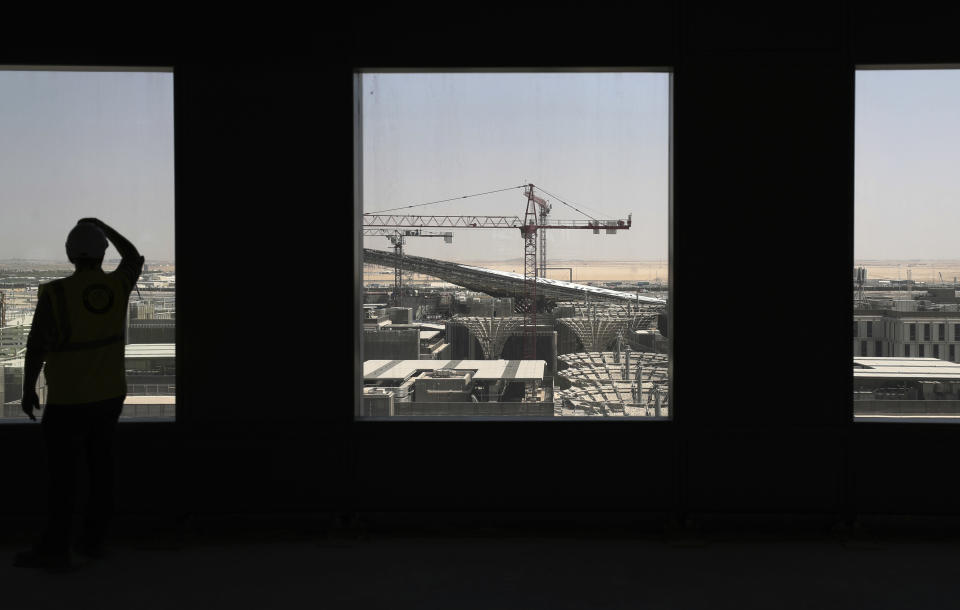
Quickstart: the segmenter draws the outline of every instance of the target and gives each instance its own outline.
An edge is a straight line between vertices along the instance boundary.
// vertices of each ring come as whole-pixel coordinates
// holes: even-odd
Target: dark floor
[[[658,608],[838,608],[900,609],[960,607],[960,541],[954,536],[867,536],[854,539],[826,532],[745,534],[716,532],[692,535],[618,535],[612,532],[543,535],[483,528],[454,535],[413,535],[370,531],[356,539],[355,533],[295,533],[127,537],[116,542],[111,558],[80,565],[74,573],[56,574],[10,567],[10,559],[23,544],[6,542],[0,548],[0,607],[13,610],[81,608],[178,609],[370,608],[465,609],[545,608],[554,609]]]

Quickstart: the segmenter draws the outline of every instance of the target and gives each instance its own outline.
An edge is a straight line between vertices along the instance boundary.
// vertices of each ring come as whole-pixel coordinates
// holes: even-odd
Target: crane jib
[[[385,216],[364,214],[363,228],[453,227],[458,228],[518,228],[530,226],[536,229],[609,229],[627,230],[632,226],[632,218],[612,220],[562,220],[550,219],[549,224],[535,223],[526,223],[518,217],[495,216]]]

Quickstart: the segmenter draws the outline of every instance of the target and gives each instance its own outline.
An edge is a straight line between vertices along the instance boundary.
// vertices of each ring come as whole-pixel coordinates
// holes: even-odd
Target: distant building
[[[932,358],[960,363],[960,312],[928,311],[897,311],[889,310],[856,310],[854,314],[853,337],[854,357]]]
[[[133,344],[175,343],[176,339],[176,321],[172,319],[136,319],[132,320],[128,320],[126,343]]]
[[[445,329],[443,325],[427,323],[396,324],[387,319],[380,318],[376,324],[366,324],[363,334],[363,352],[365,360],[411,360],[416,359],[433,360],[450,358],[450,347],[445,338]]]
[[[176,351],[174,343],[164,343],[160,344],[130,344],[125,347],[125,364],[128,395],[133,396],[170,396],[175,395],[176,382]]]
[[[515,315],[514,299],[510,297],[500,298],[494,298],[484,294],[460,293],[454,298],[451,309],[452,313],[468,316],[487,316],[494,315],[498,317],[502,317]]]
[[[31,326],[30,324],[18,324],[2,327],[0,327],[0,357],[16,357],[21,350],[25,349]]]
[[[0,417],[8,418],[25,416],[22,412],[20,406],[23,389],[24,367],[24,358],[22,357],[0,360]],[[37,385],[38,395],[42,404],[46,403],[46,384],[44,374],[41,370]]]

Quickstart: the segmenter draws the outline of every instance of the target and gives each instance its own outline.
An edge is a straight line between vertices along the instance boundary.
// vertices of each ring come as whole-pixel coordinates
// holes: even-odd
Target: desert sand
[[[960,260],[879,260],[859,259],[854,262],[854,267],[865,267],[867,271],[867,281],[883,279],[890,280],[908,280],[907,270],[915,282],[936,283],[941,283],[940,275],[944,283],[953,283],[955,276],[960,281]]]
[[[666,259],[631,261],[586,261],[580,260],[550,261],[550,267],[572,267],[573,282],[595,281],[666,281],[669,277],[669,268]],[[861,266],[867,268],[867,280],[892,279],[906,280],[908,269],[914,282],[939,283],[941,274],[944,282],[953,283],[955,276],[960,282],[960,260],[881,260],[859,259],[854,261],[854,267]],[[516,259],[504,261],[463,260],[458,262],[478,267],[523,273],[523,260]],[[366,266],[365,281],[388,281],[392,284],[393,272],[374,266]],[[565,269],[550,269],[547,276],[553,279],[568,280],[571,274]]]

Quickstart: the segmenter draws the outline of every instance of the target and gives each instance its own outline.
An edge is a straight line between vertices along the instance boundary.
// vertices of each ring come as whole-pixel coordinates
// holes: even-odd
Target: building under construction
[[[536,360],[544,363],[541,387],[550,388],[548,405],[543,405],[537,413],[558,416],[602,415],[606,416],[669,417],[666,301],[653,296],[537,277]],[[524,362],[527,318],[517,305],[523,302],[525,276],[430,258],[403,255],[403,268],[464,288],[467,292],[448,291],[435,297],[438,303],[449,303],[443,314],[445,355],[458,367],[437,374],[455,377],[466,362]],[[366,368],[375,358],[399,358],[406,366],[435,367],[439,364],[417,363],[416,334],[411,330],[407,352],[388,353],[373,347],[375,338],[396,343],[407,337],[396,331],[416,325],[414,308],[404,308],[405,317],[394,322],[391,317],[397,309],[369,303],[364,338]],[[394,397],[388,401],[381,380],[365,375],[367,415],[444,413],[469,415],[480,413],[468,393],[463,401],[415,407],[407,404],[410,392],[402,383],[413,384],[412,378],[398,381],[397,389],[388,391]],[[387,266],[398,263],[395,253],[364,249],[364,263]],[[496,395],[495,400],[521,400],[521,395]],[[533,414],[529,411],[503,410],[502,405],[498,414]],[[484,395],[484,410],[494,409],[488,396]],[[431,359],[421,347],[419,359]]]

